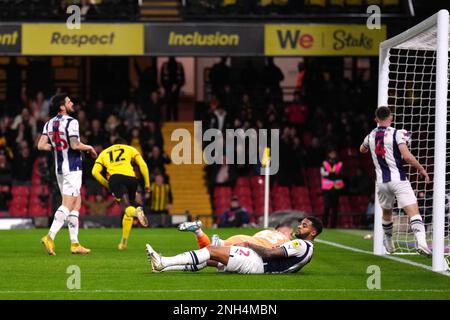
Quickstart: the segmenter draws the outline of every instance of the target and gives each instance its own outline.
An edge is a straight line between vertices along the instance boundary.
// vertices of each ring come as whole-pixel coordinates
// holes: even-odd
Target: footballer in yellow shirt
[[[138,186],[138,180],[134,172],[133,163],[137,164],[145,183],[145,191],[150,193],[150,183],[148,167],[139,152],[134,148],[128,145],[126,141],[121,138],[117,138],[113,145],[102,151],[97,158],[91,173],[95,178],[99,182],[110,191],[117,201],[121,202],[124,213],[122,224],[122,238],[118,247],[119,251],[127,248],[127,242],[133,223],[133,217],[137,217],[140,223],[147,228],[148,221],[141,206],[137,206],[136,199],[136,193]],[[106,178],[102,174],[102,169],[106,169]]]

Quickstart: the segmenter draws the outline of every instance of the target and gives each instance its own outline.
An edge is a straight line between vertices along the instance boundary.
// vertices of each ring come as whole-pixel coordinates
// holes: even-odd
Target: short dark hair
[[[316,231],[317,232],[316,236],[317,236],[321,233],[323,229],[323,225],[321,220],[318,218],[314,216],[307,216],[303,218],[299,218],[298,222],[299,221],[300,222],[305,219],[307,219],[310,221],[311,221],[313,227]]]
[[[292,226],[290,222],[286,221],[283,221],[279,223],[275,226],[275,229],[278,229],[283,227],[287,227],[292,228]]]
[[[385,106],[381,106],[376,109],[375,114],[376,118],[382,121],[387,119],[391,116],[391,112],[389,108],[390,107]]]
[[[50,103],[50,111],[51,115],[54,115],[60,112],[60,106],[65,104],[65,100],[68,95],[67,93],[59,93],[61,94],[57,94],[52,97]]]
[[[128,144],[128,143],[125,139],[121,137],[117,137],[114,141],[114,144]]]

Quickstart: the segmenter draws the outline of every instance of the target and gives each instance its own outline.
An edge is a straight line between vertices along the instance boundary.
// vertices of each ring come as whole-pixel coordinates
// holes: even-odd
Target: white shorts
[[[264,274],[264,265],[261,257],[255,252],[250,248],[235,246],[231,246],[230,249],[229,261],[224,271],[228,272],[232,272],[246,274]]]
[[[394,181],[396,182],[379,183],[377,184],[378,190],[378,197],[380,204],[381,208],[386,209],[393,209],[394,201],[396,197],[398,205],[401,208],[417,203],[417,199],[409,181]]]
[[[82,182],[82,170],[77,170],[79,171],[75,171],[64,174],[56,174],[59,188],[62,195],[74,196],[75,197],[80,195],[80,191]]]

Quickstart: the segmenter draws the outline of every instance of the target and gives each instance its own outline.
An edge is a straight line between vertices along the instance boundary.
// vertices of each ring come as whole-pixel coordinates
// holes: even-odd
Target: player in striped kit
[[[382,224],[384,232],[384,245],[387,252],[392,253],[396,250],[392,239],[393,221],[392,213],[395,197],[397,200],[398,204],[410,218],[410,225],[415,235],[417,242],[416,252],[428,256],[432,256],[427,244],[425,229],[419,210],[416,197],[410,183],[407,178],[404,166],[405,162],[416,168],[428,184],[430,180],[427,172],[411,153],[408,148],[408,144],[410,140],[410,134],[405,130],[398,130],[390,126],[392,125],[393,117],[388,107],[384,106],[377,108],[374,118],[378,124],[377,128],[373,129],[365,138],[360,148],[360,152],[364,153],[371,152],[372,159],[375,167],[377,179],[377,193],[380,205],[383,211]]]
[[[268,248],[247,242],[240,243],[230,246],[208,246],[199,250],[190,251],[171,257],[166,257],[160,256],[148,243],[146,246],[147,255],[152,267],[152,272],[161,272],[169,270],[174,270],[172,266],[194,266],[194,268],[186,271],[197,271],[205,267],[220,264],[224,266],[223,271],[227,272],[247,274],[280,273],[294,273],[298,271],[311,261],[313,254],[313,241],[321,232],[323,227],[321,220],[313,216],[308,216],[301,220],[297,228],[295,236],[297,239],[287,242],[276,248]]]
[[[81,203],[82,164],[81,151],[87,151],[94,158],[98,157],[96,152],[92,146],[84,144],[80,142],[79,128],[78,120],[68,115],[74,111],[73,107],[73,103],[66,94],[58,94],[51,98],[51,114],[56,116],[51,119],[44,125],[43,132],[38,143],[38,149],[42,151],[54,151],[55,167],[58,184],[62,197],[62,205],[56,210],[53,221],[48,234],[40,240],[49,255],[55,255],[55,249],[54,240],[56,235],[67,219],[71,243],[71,252],[74,254],[87,254],[91,250],[81,246],[78,240],[78,234],[79,224],[78,220]]]

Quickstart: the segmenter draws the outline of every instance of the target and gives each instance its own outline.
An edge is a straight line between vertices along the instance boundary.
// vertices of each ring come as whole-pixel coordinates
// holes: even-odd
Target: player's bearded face
[[[297,227],[296,234],[295,232],[295,237],[299,239],[306,239],[309,235],[311,231],[311,227],[308,224],[308,220],[304,219],[306,220],[302,220]],[[310,222],[309,223],[310,225]]]
[[[72,101],[68,98],[66,98],[65,106],[66,110],[67,113],[71,113],[74,112],[73,105],[74,105]]]

